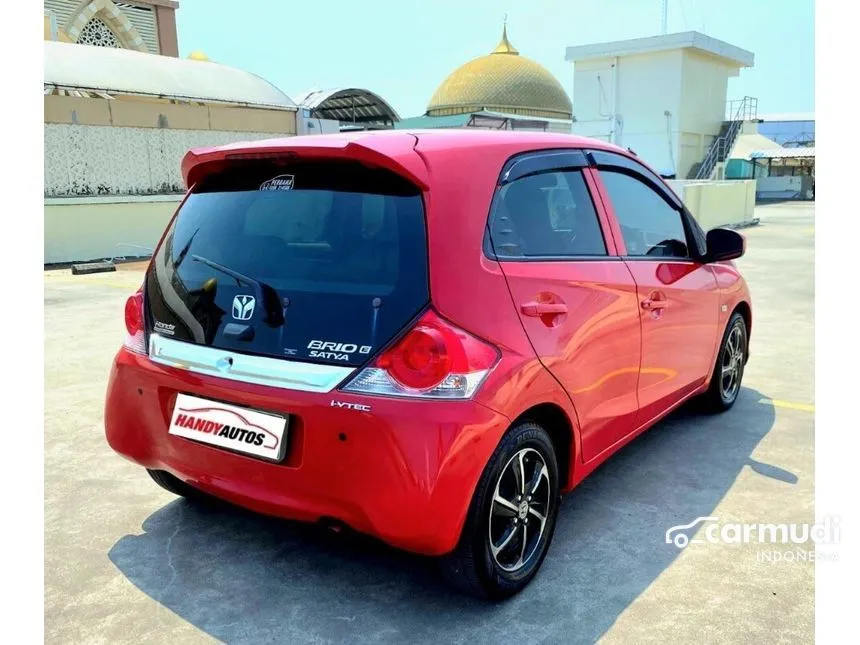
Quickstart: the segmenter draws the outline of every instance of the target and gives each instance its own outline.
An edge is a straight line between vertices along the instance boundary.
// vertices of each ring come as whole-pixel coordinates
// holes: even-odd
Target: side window
[[[496,194],[490,220],[490,236],[497,259],[517,259],[543,257],[589,256],[605,256],[607,252],[598,219],[584,179],[580,171],[555,171],[525,176],[501,187]]]
[[[680,212],[667,203],[660,194],[645,183],[630,175],[607,169],[601,169],[600,174],[609,196],[616,216],[620,225],[628,256],[669,257],[690,257],[685,230]]]

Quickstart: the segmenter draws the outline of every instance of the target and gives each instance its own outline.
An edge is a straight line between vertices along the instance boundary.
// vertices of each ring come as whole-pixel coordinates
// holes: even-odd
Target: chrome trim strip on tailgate
[[[238,352],[174,340],[154,333],[149,336],[149,358],[156,363],[201,374],[243,382],[301,391],[325,393],[330,391],[356,370],[350,367],[316,364],[243,354]]]

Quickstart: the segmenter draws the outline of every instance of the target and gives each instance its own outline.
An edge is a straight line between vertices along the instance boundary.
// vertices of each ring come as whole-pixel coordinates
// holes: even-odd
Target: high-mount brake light
[[[125,323],[127,331],[127,336],[124,342],[124,347],[130,351],[141,354],[147,354],[147,350],[144,331],[143,318],[143,295],[142,291],[138,291],[127,299],[125,306]]]
[[[472,397],[500,356],[495,347],[448,322],[430,309],[401,339],[346,384],[342,389],[349,392],[438,399],[467,399]]]

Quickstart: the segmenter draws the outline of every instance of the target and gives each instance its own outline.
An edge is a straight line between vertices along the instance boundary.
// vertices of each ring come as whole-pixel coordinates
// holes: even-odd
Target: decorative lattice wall
[[[45,127],[45,151],[44,156],[45,178],[44,193],[46,197],[104,195],[136,195],[169,194],[184,192],[180,170],[181,159],[190,148],[227,144],[232,142],[272,138],[272,133],[261,133],[80,125],[47,123]]]
[[[87,45],[120,48],[122,47],[118,39],[106,24],[98,18],[93,17],[83,28],[78,38],[77,43]]]

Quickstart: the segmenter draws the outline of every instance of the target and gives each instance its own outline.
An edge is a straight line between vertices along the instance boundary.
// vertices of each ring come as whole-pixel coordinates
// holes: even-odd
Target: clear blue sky
[[[518,50],[551,70],[571,95],[573,66],[564,60],[565,46],[656,35],[661,30],[661,0],[330,0],[326,2],[300,2],[296,0],[181,0],[177,16],[180,56],[201,49],[213,60],[259,74],[293,97],[305,90],[350,86],[369,88],[386,98],[403,117],[422,114],[435,88],[456,66],[492,50],[500,38],[504,14],[508,15],[509,38]],[[728,99],[756,95],[760,113],[814,111],[814,0],[669,0],[669,32],[697,30],[755,53],[755,66],[729,82]]]

